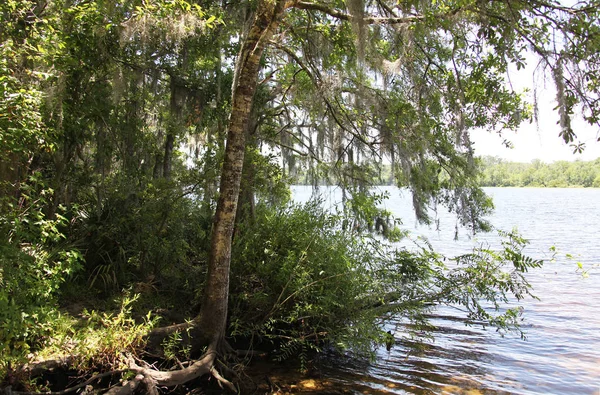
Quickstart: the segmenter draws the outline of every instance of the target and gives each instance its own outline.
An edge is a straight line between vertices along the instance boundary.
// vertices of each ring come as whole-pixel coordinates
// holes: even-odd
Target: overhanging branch
[[[423,21],[429,18],[435,18],[435,19],[447,17],[455,15],[461,11],[467,9],[466,7],[458,7],[449,11],[435,15],[428,16],[420,14],[401,16],[383,16],[385,17],[367,16],[361,18],[363,23],[370,25],[405,25]],[[306,1],[299,1],[293,6],[299,9],[319,11],[339,20],[350,21],[359,17],[324,5]]]
[[[404,24],[408,24],[424,20],[426,17],[423,15],[408,15],[410,16],[398,17],[380,17],[368,16],[362,19],[365,24],[393,25]],[[300,1],[294,6],[299,9],[320,11],[337,19],[349,21],[357,17],[350,14],[326,6],[326,5],[303,1]]]

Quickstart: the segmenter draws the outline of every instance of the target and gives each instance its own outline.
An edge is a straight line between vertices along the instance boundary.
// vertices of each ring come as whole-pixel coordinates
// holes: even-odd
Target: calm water
[[[515,227],[532,242],[526,252],[536,258],[551,259],[550,246],[556,246],[560,251],[555,262],[547,262],[542,269],[529,273],[529,278],[540,301],[524,300],[526,341],[511,333],[503,337],[493,330],[467,326],[461,312],[449,307],[438,308],[430,318],[435,327],[435,340],[418,352],[404,334],[402,323],[391,323],[388,328],[395,333],[396,343],[390,352],[379,350],[377,362],[366,364],[351,360],[336,362],[335,368],[325,367],[325,375],[345,389],[356,393],[381,394],[589,394],[600,395],[600,267],[600,189],[533,189],[489,188],[487,192],[493,196],[496,207],[495,213],[490,219],[497,228],[509,230]],[[458,241],[454,241],[454,218],[446,212],[439,211],[440,230],[416,225],[408,194],[391,187],[381,189],[390,193],[385,207],[403,219],[404,225],[415,236],[426,236],[437,250],[451,256],[469,251],[477,243],[498,241],[493,235],[483,235],[473,239],[463,229]],[[308,199],[311,190],[304,187],[295,187],[294,198],[300,201]],[[339,191],[322,189],[333,202],[340,198]],[[578,270],[577,261],[589,270],[587,278]],[[574,259],[565,259],[565,253],[571,253]]]

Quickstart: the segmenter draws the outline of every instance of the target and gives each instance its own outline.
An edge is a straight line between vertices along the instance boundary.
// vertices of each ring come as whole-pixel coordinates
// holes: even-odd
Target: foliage
[[[410,250],[391,244],[383,244],[371,235],[343,229],[343,223],[349,219],[328,213],[315,201],[302,206],[275,208],[261,206],[254,223],[247,226],[235,242],[232,262],[231,333],[256,343],[268,342],[276,347],[278,359],[305,355],[308,350],[319,350],[324,346],[367,354],[378,344],[383,344],[386,339],[379,323],[390,315],[403,316],[415,324],[415,331],[427,325],[424,314],[432,305],[451,304],[465,308],[470,320],[495,326],[503,331],[519,329],[520,311],[518,307],[504,308],[504,304],[530,296],[530,286],[523,274],[529,269],[538,267],[543,263],[521,254],[527,242],[514,232],[500,232],[505,239],[498,251],[490,246],[475,249],[473,253],[453,258],[441,256],[427,246]]]
[[[539,160],[534,160],[530,163],[511,162],[495,157],[476,158],[480,172],[477,184],[482,187],[586,187],[600,188],[600,164],[598,160],[592,161],[558,161],[550,163],[545,163]],[[382,165],[374,179],[374,185],[394,185],[391,165]],[[295,179],[296,183],[303,185],[311,185],[306,172],[299,170]],[[324,179],[319,179],[319,184],[323,185],[331,182]],[[445,175],[439,175],[442,182]]]
[[[67,331],[69,319],[55,309],[77,285],[105,301],[129,287],[140,292],[140,298],[123,306],[158,310],[178,297],[185,302],[185,314],[197,312],[210,253],[214,211],[224,167],[227,129],[234,95],[247,91],[239,83],[240,48],[247,44],[255,14],[277,5],[290,8],[279,13],[260,13],[275,30],[258,38],[252,54],[261,53],[258,72],[240,82],[259,85],[244,105],[246,119],[236,119],[247,144],[239,144],[237,155],[246,155],[243,167],[231,172],[245,175],[239,196],[229,196],[231,215],[240,201],[235,232],[230,325],[233,334],[273,341],[283,356],[328,344],[365,350],[383,338],[377,319],[400,313],[418,322],[429,303],[463,303],[473,316],[503,328],[519,324],[513,309],[499,315],[488,313],[512,294],[519,297],[529,292],[521,272],[538,264],[521,257],[522,241],[511,234],[504,252],[484,250],[456,259],[457,268],[443,265],[443,258],[425,248],[415,252],[393,249],[388,243],[403,237],[369,188],[380,177],[410,190],[418,219],[429,222],[428,206],[444,205],[471,231],[490,230],[485,218],[493,205],[479,187],[478,170],[469,134],[475,127],[503,133],[536,116],[536,108],[508,83],[508,70],[523,68],[532,50],[556,86],[562,139],[582,150],[569,120],[579,109],[590,124],[598,124],[600,78],[598,0],[586,0],[567,7],[557,2],[503,1],[368,2],[262,0],[238,2],[139,0],[86,2],[9,0],[0,2],[0,231],[0,322],[1,358],[18,359],[56,338],[52,344],[86,354],[102,353],[113,363],[117,349],[135,348],[148,324],[131,321],[126,307],[116,314],[89,312],[91,330]],[[344,189],[343,207],[333,216],[314,205],[289,207],[288,177],[304,174],[308,184],[327,179]],[[552,179],[591,187],[599,182],[583,166],[558,164],[563,174]],[[520,184],[546,183],[528,168]],[[172,338],[170,349],[176,358],[178,339]],[[79,339],[77,347],[69,348],[67,337]],[[87,346],[82,335],[95,344]]]
[[[162,345],[166,359],[169,360],[177,361],[179,357],[182,357],[188,359],[190,358],[191,350],[191,346],[189,342],[185,343],[183,341],[183,335],[179,332],[174,332],[166,339],[162,343]]]
[[[210,230],[202,208],[194,204],[191,191],[184,191],[176,185],[159,180],[155,180],[137,193],[123,195],[118,185],[106,195],[99,215],[91,210],[92,204],[80,208],[80,214],[86,221],[78,231],[82,236],[86,246],[85,263],[87,279],[90,285],[105,289],[116,289],[134,281],[144,281],[151,277],[160,280],[170,276],[179,276],[181,272],[187,272],[188,279],[195,270],[192,264],[201,265],[206,259],[204,251],[207,246],[207,234]]]
[[[114,366],[118,364],[124,352],[136,353],[144,343],[144,337],[157,322],[157,318],[149,313],[139,321],[132,319],[132,309],[140,295],[129,292],[123,292],[116,301],[118,306],[116,312],[83,311],[79,320],[69,316],[60,316],[52,323],[53,334],[42,345],[41,349],[36,353],[37,358],[44,360],[67,356],[72,356],[77,360],[72,363],[80,369],[97,366]]]
[[[0,217],[0,229],[3,235],[0,248],[0,355],[2,360],[10,361],[14,357],[24,356],[31,347],[36,347],[44,336],[48,336],[52,331],[52,321],[57,317],[56,298],[63,283],[71,278],[81,267],[82,254],[65,239],[64,231],[70,224],[65,216],[57,213],[54,219],[49,219],[43,212],[47,196],[52,193],[33,177],[19,202],[19,207]]]
[[[245,224],[242,234],[235,242],[232,261],[231,331],[233,336],[254,337],[257,343],[267,340],[274,343],[278,348],[280,357],[286,357],[299,352],[321,347],[324,340],[346,346],[364,347],[365,340],[374,340],[378,332],[375,323],[359,320],[364,314],[360,300],[369,292],[372,275],[367,268],[376,261],[368,251],[368,243],[360,243],[361,237],[355,237],[339,228],[341,221],[339,217],[328,214],[315,202],[304,206],[292,206],[285,208],[272,208],[262,205],[258,207],[256,218],[252,224]],[[362,325],[361,336],[355,336],[358,324]]]
[[[162,125],[150,122],[143,125],[150,134],[142,133],[138,114],[126,109],[143,107],[150,111],[167,111],[149,97],[150,85],[144,90],[126,80],[136,74],[122,63],[143,60],[130,57],[133,44],[120,36],[124,18],[131,18],[132,1],[116,8],[105,2],[70,4],[59,1],[45,4],[24,0],[0,3],[1,30],[0,39],[0,230],[4,236],[0,243],[0,358],[3,362],[20,361],[52,340],[89,336],[90,341],[95,337],[92,333],[66,332],[60,329],[70,319],[58,311],[58,302],[66,302],[61,292],[84,284],[103,289],[107,298],[129,284],[142,284],[163,281],[168,292],[187,290],[191,300],[197,284],[202,282],[201,269],[206,253],[206,238],[210,228],[210,212],[194,204],[190,197],[197,187],[198,180],[183,168],[181,156],[171,155],[168,165],[176,170],[177,177],[161,177],[165,160],[156,154],[164,149]],[[91,312],[93,326],[129,333],[132,328],[123,311],[115,316]],[[105,351],[112,345],[116,350],[129,348],[129,341],[104,334]],[[194,18],[206,18],[206,29],[213,27],[218,22],[194,6]],[[183,19],[187,2],[177,2],[177,9],[164,9]],[[157,42],[143,43],[149,51],[156,49]],[[165,87],[153,85],[154,95],[165,91]],[[154,166],[141,166],[156,158]]]
[[[515,328],[519,330],[522,312],[521,307],[514,304],[527,297],[534,297],[531,293],[531,287],[525,276],[528,271],[542,266],[543,261],[534,259],[522,253],[529,242],[514,231],[498,231],[499,235],[503,238],[500,249],[496,249],[491,246],[480,246],[471,253],[452,258],[453,265],[443,265],[439,259],[434,265],[443,268],[441,272],[438,268],[433,277],[435,287],[440,291],[437,300],[462,306],[466,309],[468,320],[492,326],[503,332]],[[520,332],[523,338],[524,333]],[[511,305],[515,307],[505,307]]]

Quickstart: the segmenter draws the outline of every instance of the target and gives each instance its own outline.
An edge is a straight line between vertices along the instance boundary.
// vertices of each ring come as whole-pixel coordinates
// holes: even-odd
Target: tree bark
[[[239,194],[236,216],[236,224],[234,227],[234,240],[240,223],[253,220],[255,212],[254,186],[255,182],[255,167],[254,158],[249,153],[258,148],[255,136],[259,117],[257,113],[258,106],[253,108],[247,125],[246,134],[246,148]]]
[[[179,86],[175,77],[171,77],[170,85],[171,89],[170,106],[170,114],[171,118],[168,126],[164,149],[163,164],[163,177],[168,180],[171,178],[172,162],[173,151],[176,138],[181,132],[182,126],[182,110],[185,99],[186,93],[183,87]]]
[[[198,343],[222,344],[226,332],[229,286],[229,275],[232,239],[244,160],[246,130],[250,116],[260,68],[260,61],[266,45],[276,29],[285,9],[285,1],[259,0],[253,24],[243,41],[236,67],[236,75],[233,86],[232,107],[229,122],[224,161],[221,173],[219,196],[212,231],[210,256],[207,277],[199,319],[199,323],[194,334]]]
[[[172,130],[166,136],[164,151],[163,164],[163,177],[168,180],[171,179],[172,159],[175,136]]]

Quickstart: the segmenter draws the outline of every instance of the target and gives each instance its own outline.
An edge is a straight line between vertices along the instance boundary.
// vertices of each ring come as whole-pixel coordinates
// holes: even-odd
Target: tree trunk
[[[236,215],[236,224],[234,227],[234,239],[239,225],[246,221],[251,221],[254,219],[255,209],[254,189],[255,181],[255,164],[253,156],[248,154],[257,149],[257,142],[255,136],[258,125],[258,120],[257,107],[253,108],[248,122],[246,132],[246,144],[245,155],[239,193],[237,210]]]
[[[140,136],[142,113],[144,107],[143,94],[145,76],[141,70],[133,70],[129,83],[127,94],[128,101],[124,116],[124,124],[121,129],[122,137],[122,166],[124,174],[134,179],[138,173],[140,164],[139,161],[139,148],[136,144],[141,141]]]
[[[170,104],[170,118],[168,126],[164,149],[163,166],[163,177],[168,180],[171,178],[172,160],[174,145],[177,136],[181,133],[182,127],[182,110],[185,99],[186,93],[183,87],[178,85],[178,83],[172,75],[170,82],[171,91]]]
[[[246,155],[243,167],[242,178],[238,200],[238,204],[236,216],[236,225],[247,221],[253,221],[255,213],[254,183],[255,179],[255,172],[253,160],[251,156]],[[252,149],[253,145],[249,145],[247,149]]]
[[[170,180],[171,176],[172,162],[172,157],[175,138],[175,135],[172,130],[166,136],[164,151],[163,174],[164,179]]]
[[[221,175],[219,195],[211,238],[211,249],[206,283],[198,325],[195,334],[198,339],[196,343],[222,344],[225,337],[227,317],[232,236],[234,226],[245,152],[245,134],[251,112],[254,95],[257,85],[261,57],[267,44],[283,15],[285,1],[260,0],[258,5],[254,22],[243,42],[236,66],[236,74],[233,85],[232,106],[229,122],[225,154]]]
[[[158,152],[155,155],[153,171],[153,179],[158,179],[162,177],[164,165],[163,154],[164,153]],[[160,136],[159,134],[159,138],[160,140]]]

